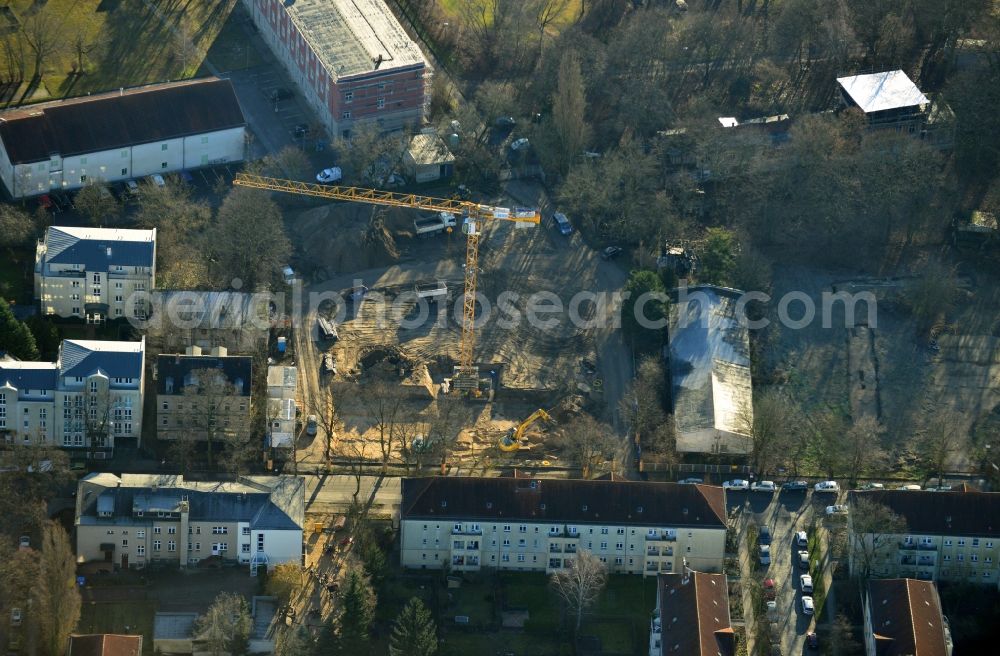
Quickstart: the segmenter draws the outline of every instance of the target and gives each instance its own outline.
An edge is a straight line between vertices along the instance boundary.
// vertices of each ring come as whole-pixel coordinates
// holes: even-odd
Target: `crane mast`
[[[464,285],[462,329],[458,365],[455,372],[454,384],[457,389],[475,389],[478,384],[478,370],[475,364],[476,293],[478,284],[478,255],[480,238],[486,222],[496,220],[538,224],[542,218],[536,210],[512,210],[508,208],[485,205],[466,200],[448,199],[368,188],[324,185],[239,172],[234,179],[234,185],[251,188],[382,206],[409,208],[420,210],[451,213],[463,219],[462,229],[466,237],[466,258],[464,270]]]

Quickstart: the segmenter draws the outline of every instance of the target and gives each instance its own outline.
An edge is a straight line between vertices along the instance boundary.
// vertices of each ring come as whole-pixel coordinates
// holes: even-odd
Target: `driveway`
[[[826,497],[814,499],[811,491],[785,491],[772,495],[756,492],[727,492],[727,503],[730,508],[741,507],[746,523],[769,526],[772,535],[771,550],[771,564],[765,568],[755,562],[751,563],[741,539],[741,570],[744,577],[758,579],[772,578],[775,582],[778,613],[775,625],[780,636],[781,654],[788,655],[806,654],[805,634],[815,629],[815,617],[803,614],[800,601],[799,575],[806,572],[798,568],[794,535],[796,531],[807,529],[812,520],[814,509],[821,501],[824,505],[828,502]],[[744,617],[752,617],[752,609],[746,594]],[[752,627],[752,620],[747,621],[748,630]]]

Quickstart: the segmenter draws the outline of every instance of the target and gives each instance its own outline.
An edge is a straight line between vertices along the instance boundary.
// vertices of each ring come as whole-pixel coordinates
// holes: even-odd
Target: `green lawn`
[[[188,78],[196,74],[238,0],[160,0],[147,3],[143,0],[49,0],[45,4],[31,0],[14,0],[12,8],[22,24],[35,20],[45,20],[51,24],[50,33],[63,38],[59,40],[65,47],[43,61],[41,85],[29,90],[26,81],[13,96],[13,103],[41,101],[157,82]],[[30,18],[29,8],[43,4],[37,19]],[[33,63],[28,61],[25,77],[29,79],[33,73]],[[75,73],[82,58],[83,75]],[[78,57],[77,41],[81,45],[82,57]]]
[[[143,635],[143,653],[147,656],[153,654],[153,636],[154,616],[156,608],[155,601],[130,601],[117,603],[99,602],[84,602],[81,609],[81,616],[75,632],[83,634],[100,633],[139,634]]]

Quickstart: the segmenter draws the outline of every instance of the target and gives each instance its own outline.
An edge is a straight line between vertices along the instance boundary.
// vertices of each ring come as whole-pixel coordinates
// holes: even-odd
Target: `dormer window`
[[[173,377],[166,377],[164,382],[165,388],[165,392],[168,394],[172,394],[174,390],[174,382]]]

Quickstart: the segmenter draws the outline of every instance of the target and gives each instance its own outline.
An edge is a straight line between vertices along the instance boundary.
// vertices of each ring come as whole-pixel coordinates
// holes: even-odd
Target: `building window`
[[[141,544],[138,544],[136,548],[136,552],[137,556],[141,556],[140,557],[145,555],[145,546]]]
[[[377,109],[383,109],[385,106],[385,102],[384,98],[378,98],[376,104]]]
[[[504,525],[503,527],[503,531],[508,533],[511,532],[511,525]]]
[[[161,527],[157,526],[154,526],[153,531],[154,534],[160,534],[161,532]]]
[[[128,169],[126,168],[122,168],[121,171],[121,175],[123,176],[127,176],[128,174]]]
[[[353,100],[353,92],[346,92],[344,95],[344,102],[347,103],[351,103]],[[345,113],[348,114],[345,118],[349,118],[349,113]]]
[[[214,534],[227,534],[228,532],[228,527],[224,526],[215,526],[212,530],[213,535]]]
[[[127,149],[121,151],[121,156],[122,158],[126,158],[129,156],[129,152]]]
[[[241,545],[241,552],[244,553],[250,553],[250,549],[251,545],[248,543]]]
[[[625,533],[625,529],[623,528],[618,528],[617,530],[617,534],[620,535],[624,535]]]
[[[159,540],[154,540],[153,543],[153,550],[156,551],[160,551],[161,549],[161,541]]]
[[[161,144],[161,151],[167,151],[168,149],[168,144],[164,143],[165,144]]]
[[[172,552],[176,551],[176,543],[173,539],[167,542],[168,548],[168,552]]]
[[[979,545],[980,540],[977,538],[973,538],[972,541],[972,547],[978,547]]]
[[[508,562],[510,561],[510,557],[509,553],[503,553],[501,556],[501,561],[504,562]]]
[[[966,542],[965,539],[959,539],[958,542],[958,546],[961,547],[965,546]]]
[[[87,182],[87,176],[85,175],[81,175],[80,178],[80,183],[83,184]]]
[[[162,162],[161,165],[161,169],[166,169],[168,165],[168,163],[166,162]]]
[[[519,528],[519,532],[522,533],[526,533],[527,531],[527,526],[525,525],[520,525]]]
[[[619,542],[620,543],[616,543],[616,550],[623,550],[624,548],[624,544]]]
[[[525,556],[523,553],[519,553],[517,556],[517,561],[520,562],[524,562],[525,560]]]
[[[202,136],[201,139],[201,143],[203,144],[207,144],[209,141],[209,137],[205,136]]]
[[[176,527],[172,526],[168,527],[168,534],[172,534],[170,535],[176,534]]]
[[[242,535],[245,536],[249,536],[251,532],[249,527],[242,527]]]
[[[128,540],[126,539],[122,539],[122,546],[123,548],[128,546]]]
[[[259,533],[257,537],[257,552],[264,552],[264,533]]]
[[[141,529],[140,529],[136,531],[136,537],[140,539],[144,539],[145,537],[145,530]],[[141,516],[141,511],[140,511],[136,513],[138,514],[137,515]]]
[[[347,111],[342,113],[342,119],[347,120],[351,119],[351,112]]]

